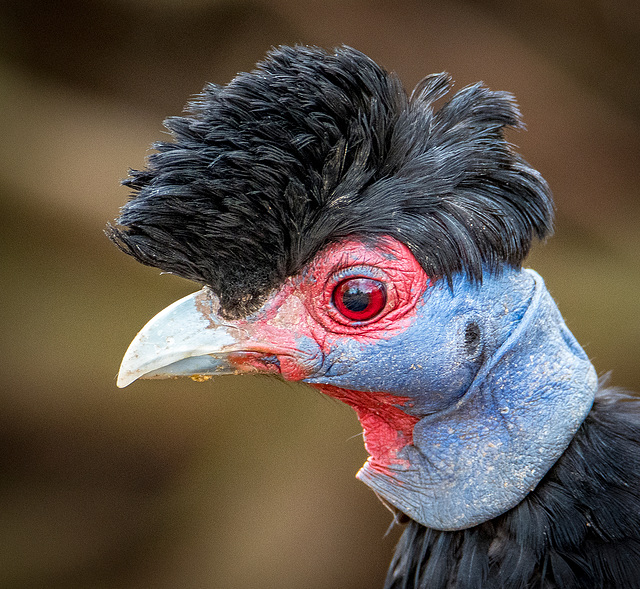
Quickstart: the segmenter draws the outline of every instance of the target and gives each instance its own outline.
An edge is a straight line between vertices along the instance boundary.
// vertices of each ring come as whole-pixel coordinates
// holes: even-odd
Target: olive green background
[[[206,1],[136,0],[5,0],[0,6],[0,203],[2,351],[0,363],[0,588],[130,589],[157,588],[355,589],[381,586],[398,532],[384,536],[392,518],[373,494],[353,476],[366,457],[356,419],[349,409],[309,389],[267,378],[229,377],[202,384],[187,381],[139,382],[122,391],[114,386],[120,358],[138,329],[161,308],[195,289],[193,284],[139,265],[114,249],[101,232],[128,197],[119,183],[130,167],[141,167],[152,142],[163,137],[162,118],[180,113],[186,100],[208,81],[223,83],[254,64],[272,44],[303,42],[331,47],[346,42],[400,75],[410,89],[427,73],[448,70],[459,88],[478,80],[517,95],[529,130],[508,136],[551,183],[557,201],[557,236],[535,249],[529,263],[544,276],[569,325],[602,375],[612,369],[611,383],[640,391],[640,266],[640,204],[638,200],[640,140],[640,15],[635,2],[463,0],[442,2],[325,0]]]

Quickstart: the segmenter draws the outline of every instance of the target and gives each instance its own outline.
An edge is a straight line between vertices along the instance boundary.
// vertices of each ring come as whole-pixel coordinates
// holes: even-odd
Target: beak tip
[[[137,379],[138,377],[127,372],[122,372],[122,371],[118,373],[116,384],[118,388],[125,388]]]

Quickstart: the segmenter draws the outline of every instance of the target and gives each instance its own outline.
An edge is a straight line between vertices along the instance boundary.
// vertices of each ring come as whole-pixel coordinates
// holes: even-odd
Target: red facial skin
[[[390,465],[402,465],[407,466],[406,462],[398,457],[398,452],[408,444],[413,444],[413,429],[419,418],[407,414],[398,406],[411,400],[407,397],[401,397],[387,393],[354,391],[328,385],[312,385],[327,395],[346,403],[354,409],[363,428],[365,447],[367,451],[371,456],[370,465],[386,471]]]
[[[406,246],[388,236],[373,243],[351,240],[330,246],[320,253],[299,275],[289,278],[279,290],[273,294],[260,311],[246,319],[234,322],[235,326],[248,334],[240,352],[232,353],[229,358],[241,371],[278,372],[287,380],[303,380],[316,374],[324,358],[339,346],[340,341],[349,338],[368,344],[391,337],[407,329],[414,319],[423,294],[431,281]],[[413,428],[418,419],[404,412],[401,407],[411,399],[382,392],[367,392],[348,390],[329,385],[311,383],[315,388],[352,406],[356,412],[364,430],[365,445],[372,458],[372,466],[383,469],[393,464],[404,464],[396,455],[401,449],[412,442]],[[342,281],[354,277],[363,277],[383,282],[386,289],[386,306],[368,321],[353,321],[342,315],[333,300],[333,292]]]

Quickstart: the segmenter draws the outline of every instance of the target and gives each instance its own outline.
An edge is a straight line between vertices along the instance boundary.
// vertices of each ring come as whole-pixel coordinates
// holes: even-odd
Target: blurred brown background
[[[237,71],[250,69],[271,45],[295,42],[355,46],[400,75],[410,89],[426,73],[448,70],[460,86],[479,80],[517,94],[529,131],[510,138],[551,183],[558,204],[557,237],[535,250],[530,262],[546,279],[572,329],[601,373],[613,369],[612,384],[640,390],[640,266],[640,205],[638,199],[640,140],[640,12],[635,1],[478,0],[431,2],[422,1],[160,0],[5,0],[0,6],[0,165],[3,347],[0,374],[0,588],[257,588],[351,589],[380,587],[397,535],[384,536],[391,518],[369,490],[352,477],[365,459],[357,421],[348,409],[305,388],[268,379],[232,378],[201,384],[188,381],[140,382],[125,390],[115,389],[115,376],[123,353],[138,329],[158,310],[196,287],[137,264],[113,248],[101,232],[128,196],[118,183],[130,167],[141,167],[151,142],[162,137],[161,119],[181,112],[183,104],[208,81],[226,83]]]

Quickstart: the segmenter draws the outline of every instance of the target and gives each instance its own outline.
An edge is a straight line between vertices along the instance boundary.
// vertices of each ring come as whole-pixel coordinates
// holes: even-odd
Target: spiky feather
[[[511,94],[491,91],[480,84],[464,88],[436,112],[433,103],[447,93],[451,81],[445,73],[428,76],[409,97],[397,78],[354,49],[345,46],[330,53],[318,48],[297,46],[275,48],[253,72],[240,74],[225,87],[210,84],[190,106],[190,115],[165,121],[174,141],[157,143],[145,170],[132,172],[125,184],[134,190],[133,197],[122,209],[118,228],[110,227],[107,234],[121,249],[143,263],[209,285],[220,298],[224,314],[240,317],[256,309],[268,294],[287,277],[295,274],[325,246],[349,236],[391,235],[408,246],[430,276],[448,278],[459,270],[478,280],[484,269],[497,270],[504,264],[518,266],[528,253],[533,237],[542,238],[551,233],[553,206],[548,188],[541,176],[513,151],[503,135],[506,127],[521,127],[518,109]]]

